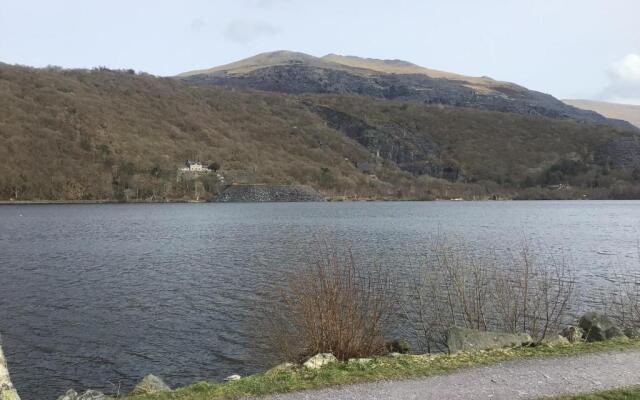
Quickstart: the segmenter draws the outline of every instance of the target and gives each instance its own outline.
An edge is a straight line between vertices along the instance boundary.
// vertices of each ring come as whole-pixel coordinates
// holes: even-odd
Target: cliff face
[[[217,202],[321,202],[325,199],[319,195],[316,191],[309,187],[298,185],[233,185],[226,188],[214,201]]]

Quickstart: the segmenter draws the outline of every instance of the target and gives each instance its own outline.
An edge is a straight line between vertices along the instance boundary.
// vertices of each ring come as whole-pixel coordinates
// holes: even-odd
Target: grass
[[[544,399],[546,400],[636,400],[640,399],[640,387],[635,386],[619,389],[599,392],[590,394],[564,396],[549,398]]]
[[[397,357],[386,356],[374,358],[369,364],[337,363],[318,370],[309,370],[299,367],[273,372],[269,372],[252,375],[233,382],[221,383],[199,382],[170,392],[125,398],[129,400],[199,400],[234,399],[249,396],[258,396],[276,393],[282,393],[330,386],[382,380],[397,380],[441,374],[467,367],[490,364],[505,361],[537,357],[568,356],[593,352],[634,348],[640,348],[640,340],[621,339],[604,342],[592,343],[581,343],[567,346],[547,347],[542,346],[512,349],[503,349],[468,353],[429,355],[401,355]],[[618,397],[624,399],[638,397]]]

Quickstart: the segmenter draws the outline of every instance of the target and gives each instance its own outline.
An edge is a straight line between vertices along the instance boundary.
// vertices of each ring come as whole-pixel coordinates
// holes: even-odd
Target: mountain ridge
[[[610,102],[602,101],[579,99],[565,99],[564,102],[572,106],[583,109],[597,112],[607,117],[616,119],[625,120],[639,128],[640,128],[640,105],[614,103]]]
[[[426,68],[401,60],[381,60],[331,54],[321,57],[316,57],[302,53],[286,51],[260,53],[260,54],[228,64],[208,69],[186,72],[175,77],[197,85],[216,85],[294,94],[313,93],[338,94],[353,94],[381,98],[389,100],[414,101],[430,104],[475,108],[527,115],[539,115],[559,119],[569,119],[619,127],[640,132],[638,128],[626,121],[607,118],[593,111],[585,110],[568,105],[548,94],[531,90],[514,83],[500,81],[485,77],[470,77]]]
[[[350,94],[288,94],[196,84],[172,78],[161,78],[126,70],[71,70],[0,65],[0,186],[0,200],[91,200],[156,201],[210,199],[231,183],[309,185],[327,197],[414,199],[453,198],[640,198],[640,137],[635,133],[608,126],[544,117],[460,107],[448,107]],[[194,157],[215,166],[216,172],[183,179],[178,170],[186,160]]]

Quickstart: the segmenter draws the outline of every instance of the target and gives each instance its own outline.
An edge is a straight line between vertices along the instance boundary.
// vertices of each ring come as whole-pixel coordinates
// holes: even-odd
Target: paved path
[[[445,375],[402,381],[386,381],[353,385],[272,396],[266,399],[291,400],[295,399],[316,400],[328,400],[332,399],[349,400],[375,399],[465,400],[487,399],[496,400],[535,399],[544,396],[590,392],[640,384],[640,350],[600,353],[568,357],[529,359],[471,368]]]

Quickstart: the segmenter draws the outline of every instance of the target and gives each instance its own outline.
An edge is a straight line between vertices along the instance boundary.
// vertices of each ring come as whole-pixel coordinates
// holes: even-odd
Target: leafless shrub
[[[448,327],[458,326],[481,330],[494,330],[510,332],[527,332],[536,340],[541,340],[550,333],[558,331],[562,323],[566,320],[575,283],[572,272],[563,259],[559,261],[550,255],[541,260],[536,260],[524,244],[521,253],[515,256],[508,254],[499,255],[493,252],[483,257],[461,245],[456,246],[440,237],[432,246],[428,255],[415,273],[415,277],[404,290],[405,297],[401,303],[409,329],[418,345],[427,352],[445,350],[445,332]]]
[[[356,262],[350,252],[340,253],[333,247],[323,243],[320,252],[313,261],[308,263],[291,275],[284,286],[277,291],[277,299],[270,313],[270,328],[268,333],[280,355],[288,359],[294,359],[318,353],[332,352],[338,359],[376,355],[384,352],[384,331],[396,305],[395,289],[390,274],[378,267],[366,268]]]
[[[608,295],[603,304],[605,313],[614,320],[623,328],[631,328],[640,329],[640,270],[629,267],[615,274],[612,280],[612,286],[609,290]]]

